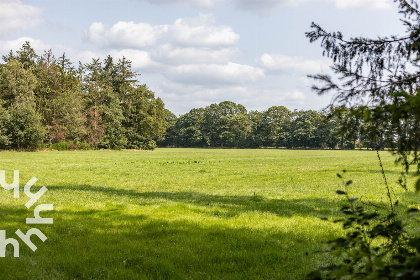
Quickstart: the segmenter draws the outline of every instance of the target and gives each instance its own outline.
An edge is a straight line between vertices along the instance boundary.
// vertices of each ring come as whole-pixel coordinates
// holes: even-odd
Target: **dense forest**
[[[157,142],[161,145],[188,147],[231,147],[254,148],[263,147],[306,148],[333,148],[348,149],[363,148],[382,149],[386,147],[391,139],[385,128],[375,127],[364,121],[364,117],[370,109],[363,107],[358,108],[357,113],[345,107],[339,107],[319,112],[312,110],[291,111],[283,106],[273,106],[262,112],[256,111],[247,112],[244,106],[228,101],[217,104],[212,104],[204,108],[193,109],[177,119],[173,118],[168,119],[168,127],[164,138]]]
[[[94,59],[89,63],[75,66],[64,54],[56,59],[51,50],[38,56],[27,41],[16,53],[11,52],[2,58],[5,63],[0,65],[0,149],[30,149],[54,145],[59,148],[100,148],[119,149],[123,148],[136,149],[152,149],[156,147],[155,139],[162,136],[165,132],[167,111],[161,99],[155,97],[153,92],[136,80],[136,75],[131,68],[131,62],[123,58],[116,62],[109,56],[102,61]]]
[[[102,62],[98,57],[86,64],[79,63],[77,67],[64,55],[56,58],[50,49],[41,55],[36,54],[28,41],[18,50],[3,57],[4,63],[0,65],[0,149],[33,149],[49,147],[55,149],[87,149],[94,148],[117,149],[153,149],[157,146],[194,147],[234,147],[247,148],[270,147],[301,148],[338,148],[345,149],[386,147],[386,130],[378,134],[378,127],[373,128],[362,120],[365,113],[363,109],[354,114],[354,110],[340,107],[319,112],[312,110],[291,111],[283,106],[273,106],[262,112],[254,111],[248,112],[244,106],[228,101],[210,105],[204,108],[195,108],[185,114],[178,117],[165,108],[162,100],[136,79],[137,75],[131,68],[131,61],[124,58],[116,61],[109,55]]]

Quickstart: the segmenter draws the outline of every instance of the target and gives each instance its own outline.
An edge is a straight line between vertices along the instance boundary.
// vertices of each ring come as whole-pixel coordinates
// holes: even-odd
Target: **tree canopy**
[[[406,33],[402,35],[394,35],[372,39],[363,37],[347,38],[340,32],[328,32],[316,23],[312,23],[311,30],[305,34],[311,42],[320,41],[323,53],[334,62],[332,69],[335,75],[335,79],[331,75],[323,74],[309,76],[322,84],[311,87],[320,95],[332,91],[335,96],[331,106],[344,106],[350,108],[350,116],[362,116],[368,124],[371,136],[381,131],[387,133],[388,144],[397,154],[408,170],[410,164],[417,164],[417,170],[420,171],[419,151],[420,145],[420,95],[419,91],[420,73],[419,67],[420,41],[420,12],[417,2],[413,0],[393,0],[399,4],[399,11],[402,15],[402,21],[406,29]]]
[[[350,111],[346,108],[337,108],[333,111],[296,110],[292,111],[283,106],[273,106],[264,111],[247,111],[245,107],[230,101],[226,101],[216,104],[212,104],[203,108],[195,108],[176,119],[172,119],[163,138],[159,139],[158,144],[162,146],[197,147],[229,147],[252,148],[264,147],[303,148],[339,148],[343,149],[368,148],[375,148],[379,142],[372,141],[361,133],[366,129],[367,125],[362,118],[349,117]],[[346,126],[351,120],[352,130]],[[383,131],[381,138],[387,137]],[[342,114],[333,114],[341,110]],[[386,148],[385,143],[380,148]]]
[[[132,71],[130,61],[124,58],[115,61],[110,55],[102,61],[95,57],[90,63],[75,65],[64,54],[57,59],[50,49],[41,55],[36,54],[28,41],[15,54],[12,50],[8,55],[3,56],[4,64],[0,64],[0,148],[28,149],[65,142],[77,147],[89,147],[119,149],[123,148],[138,149],[152,149],[156,147],[155,139],[162,137],[167,125],[167,112],[161,99],[155,97],[145,84],[139,84],[136,73]]]

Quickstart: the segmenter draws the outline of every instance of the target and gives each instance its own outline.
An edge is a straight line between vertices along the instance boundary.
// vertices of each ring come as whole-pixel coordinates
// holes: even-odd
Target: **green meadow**
[[[7,246],[6,257],[0,258],[0,279],[283,279],[303,279],[308,272],[329,263],[331,256],[314,252],[327,248],[324,242],[344,233],[340,226],[318,217],[337,217],[344,198],[336,194],[335,190],[345,188],[336,174],[346,168],[345,180],[354,180],[347,191],[354,197],[379,204],[388,202],[376,151],[336,151],[259,149],[255,150],[225,149],[158,149],[152,152],[118,151],[18,152],[0,152],[1,170],[6,170],[7,183],[13,182],[13,170],[20,171],[20,198],[13,198],[13,191],[0,188],[0,230],[6,230],[6,238],[16,238],[20,243],[20,258],[14,258],[11,245]],[[420,196],[412,191],[404,192],[396,183],[401,170],[390,153],[381,152],[385,173],[395,195],[403,206],[418,206]],[[34,227],[42,231],[48,237],[44,243],[34,235],[31,240],[39,248],[34,252],[17,237],[15,232],[18,228],[24,232]],[[28,199],[22,190],[31,177],[39,179],[30,190],[34,193],[43,186],[49,189],[29,210],[24,206]],[[41,217],[54,219],[54,224],[26,225],[26,218],[33,217],[34,207],[41,204],[54,204],[54,211],[41,211]],[[411,186],[414,179],[408,176]]]

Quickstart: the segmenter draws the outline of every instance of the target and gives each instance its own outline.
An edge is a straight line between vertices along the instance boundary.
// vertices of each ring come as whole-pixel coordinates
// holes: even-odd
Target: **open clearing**
[[[39,250],[33,252],[21,241],[20,258],[13,258],[12,247],[8,246],[6,258],[0,258],[0,274],[2,279],[302,279],[305,274],[328,261],[327,256],[312,253],[325,247],[325,241],[343,232],[339,225],[320,220],[318,216],[331,217],[337,214],[343,198],[335,194],[335,190],[343,188],[335,173],[346,168],[345,179],[354,181],[349,190],[352,196],[381,203],[388,201],[375,151],[314,151],[292,150],[159,149],[153,152],[111,151],[37,152],[30,153],[0,152],[1,169],[6,171],[7,183],[13,182],[13,170],[20,170],[20,199],[15,199],[11,190],[0,189],[0,230],[6,230],[6,237],[18,238],[14,233],[18,228],[25,232],[35,226],[25,225],[25,219],[33,216],[33,207],[29,210],[24,206],[28,199],[23,193],[24,186],[32,176],[39,178],[31,192],[45,185],[49,191],[35,204],[54,203],[54,211],[41,211],[41,217],[54,218],[53,225],[35,225],[49,238],[43,243],[33,235],[32,240]],[[395,184],[402,169],[394,164],[394,159],[389,152],[381,152],[388,180],[403,205],[418,205],[420,195],[404,191]]]

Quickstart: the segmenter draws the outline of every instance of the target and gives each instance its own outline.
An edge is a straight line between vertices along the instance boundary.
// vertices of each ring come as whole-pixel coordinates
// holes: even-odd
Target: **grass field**
[[[335,173],[347,169],[346,179],[353,180],[350,191],[352,195],[380,203],[388,201],[375,151],[318,151],[284,150],[159,149],[153,152],[113,151],[37,152],[28,153],[0,152],[1,170],[6,170],[7,182],[12,182],[14,169],[20,171],[20,198],[15,199],[11,190],[0,189],[0,230],[6,230],[6,237],[18,238],[14,232],[20,228],[24,233],[32,227],[40,229],[48,238],[43,244],[35,235],[32,240],[39,249],[34,252],[20,241],[20,258],[13,258],[12,247],[8,246],[6,257],[0,259],[0,279],[302,279],[306,273],[330,261],[329,256],[312,253],[326,247],[322,242],[343,233],[339,225],[320,220],[319,216],[331,217],[337,214],[342,197],[335,195],[335,189],[343,189]],[[395,183],[401,170],[388,152],[381,152],[388,179],[402,204],[418,206],[420,196],[411,192],[404,193]],[[55,219],[52,225],[25,225],[25,219],[33,216],[33,207],[43,203],[54,203],[54,211],[42,211],[40,216]],[[24,185],[33,176],[39,178],[31,192],[45,186],[49,189],[29,211],[25,206],[28,199],[23,192]]]

